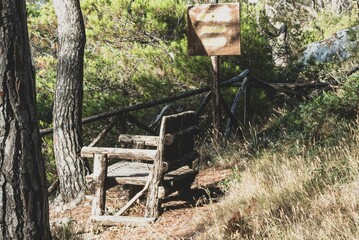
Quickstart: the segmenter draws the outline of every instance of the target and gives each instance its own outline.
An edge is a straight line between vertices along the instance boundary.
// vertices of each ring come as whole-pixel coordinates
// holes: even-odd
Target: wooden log
[[[116,158],[126,160],[139,160],[154,161],[154,160],[156,156],[157,150],[147,149],[135,149],[117,148],[113,148],[91,147],[83,147],[81,151],[81,156],[89,158],[94,157],[95,154],[106,154],[108,159],[109,158]]]
[[[158,218],[159,214],[159,210],[161,206],[159,197],[159,188],[162,184],[163,176],[163,168],[164,148],[165,146],[164,141],[165,141],[164,137],[166,133],[167,125],[167,121],[168,117],[164,116],[162,120],[159,137],[160,137],[157,153],[153,166],[152,175],[148,192],[147,197],[146,208],[145,213],[145,217],[154,218]]]
[[[127,185],[133,185],[140,186],[144,186],[146,183],[147,176],[134,177],[130,176],[128,177],[108,177],[108,181],[110,185],[110,187],[113,187],[119,184],[122,185],[126,184]]]
[[[135,217],[127,216],[93,216],[90,218],[93,222],[97,222],[105,226],[113,226],[121,224],[133,225],[138,226],[143,226],[155,222],[156,218]]]
[[[121,143],[130,144],[138,142],[143,142],[145,146],[156,147],[158,146],[159,140],[159,136],[151,136],[141,135],[137,135],[121,134],[119,137],[119,142]]]
[[[171,105],[166,105],[161,111],[159,115],[156,118],[149,126],[151,128],[157,129],[163,116],[169,111],[170,111],[170,109]]]
[[[145,149],[145,142],[135,142],[133,145],[133,149]]]
[[[209,92],[202,101],[197,109],[195,113],[195,118],[198,122],[198,119],[204,109],[211,99],[211,92]]]
[[[159,196],[159,186],[161,185],[162,181],[163,173],[162,175],[163,170],[161,162],[162,162],[162,158],[160,156],[158,157],[157,157],[154,163],[152,173],[153,171],[153,175],[151,179],[150,186],[148,191],[146,207],[145,213],[145,217],[152,218],[158,218],[159,214],[159,211],[161,206]]]
[[[221,118],[220,97],[219,76],[219,57],[217,56],[211,56],[212,70],[212,78],[213,76],[211,87],[211,101],[212,113],[213,135],[213,142],[216,148],[219,149],[222,145],[222,135]],[[214,3],[218,1],[210,1]]]
[[[164,140],[165,145],[170,145],[174,142],[176,138],[186,135],[194,134],[199,132],[199,127],[197,126],[190,126],[190,127],[183,129],[179,131],[173,132],[175,133],[166,134],[164,138],[165,138],[165,142]]]
[[[245,127],[248,126],[249,116],[250,93],[250,83],[248,82],[246,87],[245,89],[244,96],[244,100],[243,117],[243,124]]]
[[[221,94],[221,104],[223,108],[225,111],[225,112],[231,121],[231,123],[235,126],[236,130],[239,126],[238,122],[236,118],[229,107],[228,104],[227,104]]]
[[[240,102],[241,95],[242,95],[246,87],[247,82],[249,81],[249,77],[245,77],[240,88],[239,89],[233,101],[231,108],[231,113],[234,114]],[[224,135],[224,136],[226,140],[228,136],[231,128],[231,119],[228,119],[226,126],[225,134]]]
[[[94,161],[94,166],[93,179],[95,183],[95,193],[93,197],[92,204],[92,216],[99,216],[103,214],[105,209],[105,201],[106,195],[105,182],[107,167],[107,158],[105,154],[95,154]]]
[[[167,134],[165,135],[165,139],[164,141],[165,145],[169,145],[173,144],[173,143],[175,139],[175,135],[171,134]]]
[[[122,143],[128,144],[137,143],[144,143],[145,147],[149,146],[156,147],[158,146],[159,138],[159,136],[155,136],[137,135],[121,134],[119,137],[119,142]],[[188,134],[194,134],[198,132],[199,128],[196,126],[191,126],[187,128],[170,134],[166,134],[165,137],[165,142],[164,140],[165,145],[171,145],[176,137],[181,136]]]

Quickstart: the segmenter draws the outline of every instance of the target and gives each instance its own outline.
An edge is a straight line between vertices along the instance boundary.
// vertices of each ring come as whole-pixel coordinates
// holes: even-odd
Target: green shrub
[[[308,141],[317,141],[330,142],[334,143],[341,139],[347,132],[346,126],[348,122],[353,121],[357,116],[359,112],[359,98],[358,94],[359,90],[359,80],[358,75],[351,77],[344,82],[343,87],[336,91],[325,92],[309,101],[300,104],[297,109],[279,119],[277,125],[281,132],[285,138],[294,140],[301,136]]]

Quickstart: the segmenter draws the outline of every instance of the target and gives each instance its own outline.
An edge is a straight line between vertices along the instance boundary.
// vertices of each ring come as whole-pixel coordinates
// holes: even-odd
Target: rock
[[[321,63],[333,61],[343,61],[347,59],[353,55],[355,50],[357,52],[359,34],[358,33],[359,27],[357,26],[352,28],[341,30],[335,33],[330,37],[321,41],[312,43],[307,45],[300,58],[299,63],[306,65],[314,63]]]

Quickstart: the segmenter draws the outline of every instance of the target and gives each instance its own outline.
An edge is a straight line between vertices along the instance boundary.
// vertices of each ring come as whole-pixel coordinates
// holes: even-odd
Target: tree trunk
[[[35,83],[34,74],[31,64],[30,48],[28,36],[25,0],[0,0],[0,7],[0,239],[51,239],[50,235],[48,205],[44,163],[41,158],[39,130],[36,118],[35,99]]]
[[[85,29],[80,6],[79,0],[53,0],[58,22],[58,31],[59,45],[57,75],[56,91],[53,116],[54,118],[54,149],[58,174],[60,181],[60,193],[63,201],[69,202],[83,195],[85,188],[85,175],[88,170],[84,160],[80,157],[80,153],[82,145],[82,126],[81,122],[82,118],[83,80],[83,64],[85,40]]]

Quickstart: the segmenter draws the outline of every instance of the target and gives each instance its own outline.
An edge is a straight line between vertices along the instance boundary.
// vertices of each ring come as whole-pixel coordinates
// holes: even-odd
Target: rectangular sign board
[[[188,55],[208,55],[212,56],[227,55],[240,55],[240,7],[239,3],[222,3],[218,4],[203,4],[191,6],[188,7],[187,15],[188,21]]]

